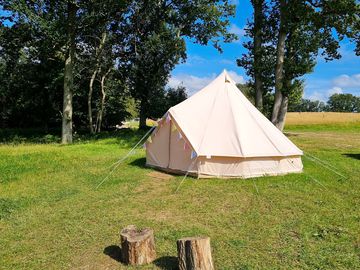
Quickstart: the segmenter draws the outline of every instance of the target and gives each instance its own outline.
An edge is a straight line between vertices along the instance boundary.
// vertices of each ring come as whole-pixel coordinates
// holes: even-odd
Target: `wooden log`
[[[120,236],[121,240],[121,244],[122,262],[126,264],[133,265],[141,265],[150,263],[155,260],[156,256],[154,237],[153,230],[149,228],[138,229],[133,225],[129,225],[121,231]]]
[[[209,237],[192,237],[188,238],[183,238],[178,240],[177,243],[179,270],[214,270],[214,268],[211,254],[210,239]]]

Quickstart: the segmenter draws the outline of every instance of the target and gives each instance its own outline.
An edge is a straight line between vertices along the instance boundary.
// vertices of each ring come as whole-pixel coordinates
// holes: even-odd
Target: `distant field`
[[[291,112],[287,114],[286,121],[286,125],[306,125],[329,124],[335,124],[342,123],[340,124],[349,123],[360,123],[360,113],[348,113],[326,112]]]

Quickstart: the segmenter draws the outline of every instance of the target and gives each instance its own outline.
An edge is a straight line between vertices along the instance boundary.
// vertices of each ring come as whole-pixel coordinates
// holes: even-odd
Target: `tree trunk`
[[[177,240],[177,245],[179,266],[179,270],[213,270],[214,268],[211,254],[210,239],[209,237],[192,237],[190,238],[185,238]]]
[[[263,108],[263,86],[261,70],[262,45],[262,34],[263,14],[263,10],[264,0],[251,0],[254,8],[254,74],[255,96],[255,105],[261,112]]]
[[[288,108],[288,103],[289,99],[288,96],[283,95],[283,96],[279,112],[278,118],[276,123],[276,127],[280,130],[283,131],[285,125],[285,121]]]
[[[98,73],[98,69],[95,69],[91,77],[89,85],[88,100],[88,116],[90,133],[92,134],[94,133],[92,111],[92,102],[93,84],[94,83],[97,73]]]
[[[49,121],[51,113],[50,110],[51,103],[49,94],[49,90],[47,86],[44,83],[44,81],[41,82],[43,82],[41,86],[43,90],[43,95],[42,108],[43,114],[42,119],[44,131],[46,132],[47,135],[49,128]]]
[[[6,126],[6,119],[5,121],[7,113],[5,103],[5,95],[2,93],[0,96],[0,103],[1,107],[0,116],[0,128],[5,128]]]
[[[99,132],[101,131],[102,122],[104,110],[105,104],[106,95],[105,86],[105,80],[108,75],[111,71],[111,68],[102,76],[101,81],[101,96],[102,94],[101,100],[100,111],[99,109],[97,120],[96,127],[97,127],[96,131]]]
[[[92,102],[93,86],[96,76],[100,71],[100,67],[101,57],[106,41],[107,35],[106,30],[102,35],[98,49],[97,48],[95,57],[96,61],[95,68],[91,77],[89,85],[88,100],[88,111],[89,129],[91,134],[95,133],[94,132],[93,122],[92,111]],[[96,132],[96,127],[95,130]]]
[[[155,245],[154,239],[153,230],[147,228],[139,230],[133,225],[129,225],[121,231],[120,235],[121,237],[121,242],[122,262],[126,264],[133,265],[141,265],[150,263],[155,260],[156,256]]]
[[[274,103],[271,120],[274,125],[277,123],[283,97],[282,93],[283,83],[284,63],[285,49],[285,45],[287,33],[285,27],[285,16],[286,0],[280,0],[280,24],[278,37],[277,48],[277,57],[275,71],[275,98]]]
[[[285,125],[285,121],[288,108],[288,103],[289,101],[288,94],[290,90],[292,82],[292,80],[287,78],[286,74],[285,73],[285,77],[283,80],[284,84],[283,82],[284,88],[283,86],[283,91],[286,94],[282,93],[282,98],[280,107],[277,119],[275,124],[278,129],[282,131],[283,131]]]
[[[271,118],[272,123],[276,126],[278,121],[279,112],[281,107],[281,104],[283,99],[283,95],[281,91],[280,90],[278,91],[275,90],[274,102],[272,115]]]
[[[67,23],[68,27],[67,40],[67,49],[65,62],[64,75],[64,89],[63,104],[62,127],[62,143],[67,144],[72,143],[72,122],[73,106],[72,102],[73,90],[73,84],[74,78],[73,73],[75,53],[76,46],[75,43],[75,32],[76,24],[75,26],[77,8],[76,4],[75,4],[68,0],[68,14]]]
[[[147,103],[143,98],[140,103],[140,113],[139,117],[140,119],[139,123],[139,127],[140,129],[144,129],[148,126],[146,124],[147,114],[147,107],[146,109],[147,104],[145,103]]]

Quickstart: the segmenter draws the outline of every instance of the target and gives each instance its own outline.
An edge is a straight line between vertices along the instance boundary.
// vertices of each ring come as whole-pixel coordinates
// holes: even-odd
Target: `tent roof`
[[[225,71],[207,86],[186,100],[169,109],[170,115],[184,134],[193,148],[199,156],[218,156],[241,157],[256,157],[291,156],[302,155],[302,151],[298,148],[259,111],[250,102],[241,92],[225,70]]]

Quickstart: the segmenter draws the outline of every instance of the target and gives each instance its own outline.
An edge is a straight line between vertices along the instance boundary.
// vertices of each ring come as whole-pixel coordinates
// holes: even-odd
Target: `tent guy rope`
[[[116,162],[112,164],[109,168],[113,168],[103,180],[97,185],[95,189],[97,189],[107,180],[122,163],[132,154],[145,138],[147,138],[150,133],[157,127],[155,126],[153,126],[138,142],[126,155],[121,158]]]
[[[334,166],[323,161],[316,157],[304,152],[304,154],[303,156],[311,161],[312,161],[334,173],[341,177],[345,179],[347,179],[347,177],[340,173],[335,170],[338,170],[338,168],[334,167]]]
[[[156,127],[157,126],[153,126],[138,142],[128,153],[128,154],[124,156],[124,157],[120,159],[116,162],[114,163],[110,166],[108,167],[110,168],[119,163],[123,162],[123,160],[124,160],[139,146],[144,139],[148,137],[149,133],[151,133]]]
[[[190,168],[191,170],[198,157],[197,156],[191,164],[190,164],[189,168],[188,168],[186,173],[177,187],[174,193],[174,194],[177,193],[180,188],[180,187],[188,175],[190,171]]]

